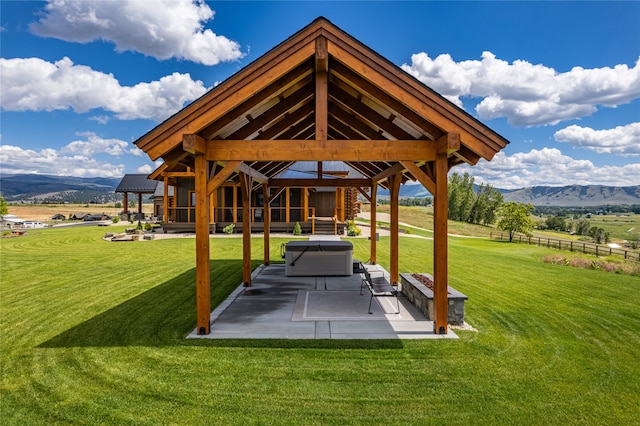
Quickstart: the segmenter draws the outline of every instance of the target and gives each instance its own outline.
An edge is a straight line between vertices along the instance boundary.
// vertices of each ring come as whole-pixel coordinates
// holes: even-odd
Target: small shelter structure
[[[196,245],[196,309],[198,334],[210,334],[210,255],[209,236],[214,192],[223,185],[237,185],[242,202],[243,244],[243,279],[245,286],[251,286],[251,211],[254,192],[263,195],[264,263],[269,265],[270,206],[275,197],[287,188],[354,188],[375,206],[378,186],[389,189],[391,202],[390,271],[391,282],[398,283],[398,198],[400,185],[410,180],[420,182],[434,197],[434,331],[440,335],[448,332],[448,314],[447,175],[450,168],[463,163],[474,165],[481,159],[489,160],[509,143],[504,138],[420,82],[325,19],[319,18],[137,140],[135,144],[154,161],[162,157],[164,164],[150,177],[165,180],[165,192],[170,179],[188,179],[192,182]],[[359,174],[325,177],[324,162],[341,161]],[[282,174],[299,161],[313,162],[307,176],[288,177]],[[376,263],[376,238],[370,238],[370,262]],[[372,207],[371,226],[375,228],[377,215]]]
[[[128,194],[132,193],[137,195],[138,206],[138,210],[137,212],[140,217],[142,216],[142,196],[145,194],[154,194],[158,185],[158,180],[149,179],[147,174],[125,174],[115,191],[117,193],[123,193],[124,198],[123,202],[124,208],[124,214],[128,216]]]

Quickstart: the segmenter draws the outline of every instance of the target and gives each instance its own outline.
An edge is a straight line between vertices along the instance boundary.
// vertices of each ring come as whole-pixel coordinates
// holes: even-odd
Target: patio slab
[[[187,338],[222,339],[428,339],[458,338],[451,329],[447,335],[438,335],[433,332],[433,322],[425,318],[423,314],[401,295],[399,299],[400,312],[396,314],[396,300],[390,297],[374,298],[372,302],[372,314],[367,314],[371,295],[366,288],[360,295],[361,278],[359,274],[340,277],[285,277],[285,264],[259,266],[252,274],[252,287],[246,288],[241,284],[226,300],[211,313],[211,331],[209,335],[200,336],[195,329]],[[366,265],[372,274],[388,274],[378,265]]]

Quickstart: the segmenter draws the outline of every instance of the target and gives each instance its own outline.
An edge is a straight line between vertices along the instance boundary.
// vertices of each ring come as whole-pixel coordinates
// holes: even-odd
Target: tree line
[[[448,186],[448,216],[450,220],[462,221],[475,224],[490,225],[496,222],[499,210],[503,203],[503,197],[501,193],[490,185],[482,184],[476,187],[474,183],[474,178],[467,173],[462,174],[454,173],[449,177]]]

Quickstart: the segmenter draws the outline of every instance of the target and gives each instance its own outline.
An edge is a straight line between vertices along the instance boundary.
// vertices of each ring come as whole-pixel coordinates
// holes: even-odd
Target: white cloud
[[[105,115],[102,115],[98,116],[93,116],[88,119],[99,123],[100,124],[107,124],[110,118],[110,117]]]
[[[0,145],[0,163],[2,167],[1,173],[22,174],[46,174],[64,176],[91,177],[123,177],[125,168],[124,164],[114,164],[99,161],[93,158],[83,155],[64,155],[60,152],[49,148],[36,151],[10,145]]]
[[[131,154],[137,156],[142,156],[142,151],[136,147],[130,147],[130,144],[125,141],[117,139],[104,139],[92,132],[78,133],[79,136],[85,136],[87,140],[80,140],[71,142],[59,150],[63,154],[69,154],[80,155],[88,157],[92,156],[96,154],[105,153],[114,156],[121,156],[125,154]]]
[[[534,149],[528,152],[516,153],[510,156],[501,151],[497,153],[491,162],[482,160],[475,166],[471,167],[466,165],[457,167],[452,170],[461,173],[468,172],[475,177],[478,183],[486,183],[498,188],[513,189],[535,186],[598,185],[625,186],[640,185],[640,163],[620,166],[607,166],[597,167],[589,160],[578,160],[563,154],[560,150],[553,148],[544,148],[540,150]]]
[[[171,58],[183,59],[206,65],[215,65],[221,62],[237,60],[243,56],[238,43],[203,27],[206,22],[213,19],[214,13],[204,1],[178,0],[157,0],[153,1],[125,0],[116,1],[90,0],[75,1],[49,0],[45,8],[46,12],[44,17],[30,26],[31,30],[40,36],[51,37],[73,42],[87,43],[99,40],[113,42],[117,52],[134,51],[163,60]]]
[[[52,64],[39,58],[18,58],[10,59],[0,58],[0,86],[2,109],[9,111],[48,111],[72,109],[76,112],[81,113],[100,108],[114,113],[118,119],[150,119],[161,121],[183,108],[184,104],[203,95],[207,90],[201,81],[193,81],[189,74],[174,73],[159,80],[148,83],[139,83],[133,86],[121,86],[112,74],[106,74],[81,65],[74,65],[70,59],[66,57]]]
[[[153,170],[151,166],[147,164],[141,166],[136,169],[136,173],[143,174],[149,174],[154,171]]]
[[[623,126],[618,126],[612,129],[597,130],[587,127],[583,127],[575,125],[570,126],[555,132],[554,137],[556,141],[568,143],[578,148],[586,148],[602,154],[616,154],[624,156],[640,156],[640,121]]]
[[[576,67],[567,72],[562,73],[543,65],[535,65],[519,59],[511,63],[498,59],[490,52],[483,52],[481,61],[471,60],[456,62],[446,53],[433,59],[423,52],[412,55],[412,63],[402,65],[403,69],[459,106],[462,106],[461,97],[483,98],[475,109],[481,119],[506,117],[509,123],[517,126],[548,125],[589,115],[596,111],[598,106],[615,107],[640,98],[640,58],[632,68],[624,64],[609,67],[590,69]]]
[[[25,149],[18,146],[8,145],[0,145],[0,162],[3,173],[10,173],[43,174],[65,176],[90,177],[122,177],[125,172],[125,164],[113,164],[109,160],[105,161],[99,158],[107,156],[123,159],[131,156],[143,158],[145,153],[131,144],[119,139],[105,139],[92,132],[78,134],[85,139],[72,141],[58,150],[49,148],[39,150]]]

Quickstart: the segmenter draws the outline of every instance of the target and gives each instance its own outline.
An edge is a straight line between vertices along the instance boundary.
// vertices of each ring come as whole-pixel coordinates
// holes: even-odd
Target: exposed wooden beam
[[[287,188],[283,187],[276,187],[276,192],[268,198],[268,202],[269,204],[279,196]],[[265,202],[266,203],[267,203],[266,199]]]
[[[449,132],[436,140],[436,151],[438,154],[443,153],[448,154],[452,154],[460,150],[460,132]]]
[[[412,161],[402,161],[401,163],[414,177],[416,179],[432,194],[435,194],[436,187],[435,186],[435,182],[420,168]]]
[[[398,163],[385,170],[373,176],[371,180],[376,184],[380,182],[385,180],[391,176],[404,171],[406,168],[402,163]]]
[[[255,180],[261,183],[267,182],[269,179],[268,177],[254,169],[247,164],[243,162],[242,162],[237,166],[237,170],[252,177]]]
[[[329,107],[329,111],[330,115],[362,134],[368,139],[381,140],[386,138],[383,135],[364,121],[360,119],[351,111],[345,109],[340,105],[332,102]]]
[[[206,140],[200,136],[196,134],[184,134],[182,143],[183,147],[183,150],[191,154],[204,154],[206,151]]]
[[[372,199],[370,195],[363,189],[365,188],[360,187],[356,187],[356,188],[361,195],[363,195],[371,204]]]
[[[198,133],[207,139],[216,138],[217,134],[226,126],[230,124],[245,113],[251,110],[257,105],[272,97],[277,93],[292,84],[292,82],[301,81],[305,79],[311,80],[312,71],[310,65],[305,61],[269,85],[266,86],[254,94],[246,100],[233,108],[225,112],[224,116],[215,121]]]
[[[308,102],[294,111],[288,111],[276,122],[271,125],[258,135],[257,139],[272,139],[276,138],[283,139],[278,136],[295,125],[311,115],[314,111],[314,102]]]
[[[221,185],[235,172],[241,161],[237,160],[232,160],[227,163],[214,177],[214,178],[209,180],[207,184],[207,194],[210,194],[214,191]]]
[[[345,91],[337,87],[332,87],[331,96],[369,121],[394,137],[398,139],[411,139],[415,137],[408,133],[396,125],[387,117],[382,116],[377,112],[358,99],[354,98]]]
[[[285,98],[280,99],[279,102],[266,111],[265,111],[224,139],[246,139],[283,115],[289,110],[294,108],[295,106],[304,102],[307,98],[311,98],[313,94],[313,90],[310,83],[308,88],[302,88]]]
[[[316,106],[315,111],[315,139],[321,141],[328,139],[328,61],[327,40],[323,37],[317,37],[315,45],[316,68],[315,71],[315,102]]]
[[[402,116],[411,122],[421,130],[425,136],[430,136],[433,140],[443,134],[443,131],[423,117],[410,109],[394,98],[381,88],[373,84],[369,81],[353,71],[336,61],[332,62],[332,72],[336,72],[368,94],[379,102],[385,105],[394,111],[398,116]]]
[[[337,135],[340,137],[333,137],[333,139],[346,139],[350,140],[365,139],[365,135],[355,130],[350,126],[337,119],[337,118],[329,115],[329,125],[332,132],[332,136]]]
[[[369,179],[312,179],[314,178],[306,179],[293,179],[275,178],[268,181],[268,185],[273,186],[294,188],[315,187],[366,187],[370,186],[371,182]]]
[[[327,44],[327,39],[321,36],[316,38],[315,49],[315,68],[316,72],[329,72],[329,58]]]
[[[172,126],[160,126],[150,132],[138,141],[138,147],[146,152],[153,161],[176,146],[184,133],[196,133],[215,121],[242,102],[252,97],[255,93],[284,76],[292,69],[313,56],[314,52],[314,44],[305,41],[297,45],[287,45],[269,52],[269,56],[273,58],[273,62],[261,63],[256,67],[248,67],[231,77],[229,81],[216,90],[217,96],[209,97],[201,102],[195,102],[184,109],[171,119]]]
[[[206,158],[212,161],[328,161],[334,160],[341,161],[400,161],[404,160],[421,161],[434,161],[436,153],[434,144],[423,140],[327,140],[323,141],[305,140],[271,140],[258,142],[251,140],[225,140],[221,141],[208,141]]]
[[[161,175],[171,178],[172,177],[194,177],[196,173],[192,172],[166,172]]]

